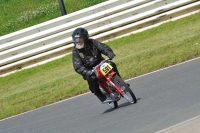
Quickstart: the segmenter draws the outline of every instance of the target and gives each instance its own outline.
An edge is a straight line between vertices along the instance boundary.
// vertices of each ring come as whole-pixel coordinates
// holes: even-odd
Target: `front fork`
[[[124,92],[116,85],[112,82],[110,78],[106,77],[107,81],[114,87],[121,96],[123,96]]]

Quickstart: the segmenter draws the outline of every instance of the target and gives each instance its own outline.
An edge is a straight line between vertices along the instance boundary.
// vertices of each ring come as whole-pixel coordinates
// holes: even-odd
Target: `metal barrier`
[[[3,75],[7,73],[22,69],[26,67],[51,60],[66,55],[73,46],[71,38],[71,34],[76,27],[84,27],[89,31],[90,37],[96,39],[100,41],[105,41],[132,33],[136,32],[142,29],[154,26],[161,23],[192,13],[200,9],[200,0],[111,0],[106,2],[87,8],[47,22],[16,32],[0,37],[0,75]]]

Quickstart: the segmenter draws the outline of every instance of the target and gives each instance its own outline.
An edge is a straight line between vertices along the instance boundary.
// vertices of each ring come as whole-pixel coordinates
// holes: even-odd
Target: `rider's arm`
[[[111,48],[107,45],[103,43],[97,41],[93,39],[91,39],[93,43],[100,52],[105,55],[108,56],[109,52],[110,53],[114,54]]]
[[[77,51],[78,50],[73,49],[72,53],[73,59],[73,66],[76,72],[82,75],[84,75],[86,70],[87,70],[83,65],[80,57]]]

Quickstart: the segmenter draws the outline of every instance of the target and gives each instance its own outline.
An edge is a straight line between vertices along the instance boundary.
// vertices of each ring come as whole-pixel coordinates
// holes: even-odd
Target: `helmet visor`
[[[84,43],[84,39],[82,38],[75,38],[74,42],[75,41],[74,43],[79,45],[83,45]]]

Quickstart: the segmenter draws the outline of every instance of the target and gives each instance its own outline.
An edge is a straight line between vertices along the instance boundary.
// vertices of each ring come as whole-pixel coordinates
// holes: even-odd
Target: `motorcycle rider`
[[[115,56],[115,55],[112,50],[109,46],[103,43],[97,41],[93,39],[89,38],[89,35],[87,30],[83,28],[77,28],[73,31],[72,36],[73,43],[75,44],[75,45],[72,52],[73,68],[74,66],[75,71],[83,76],[84,80],[87,80],[89,87],[90,91],[93,93],[98,97],[101,102],[106,103],[113,101],[111,98],[106,98],[106,97],[100,90],[98,82],[95,75],[93,73],[91,76],[91,71],[93,67],[100,63],[104,58],[103,59],[102,54],[106,55],[110,59],[112,60]],[[113,70],[120,76],[115,63],[113,62],[111,62],[112,67],[113,65]]]

